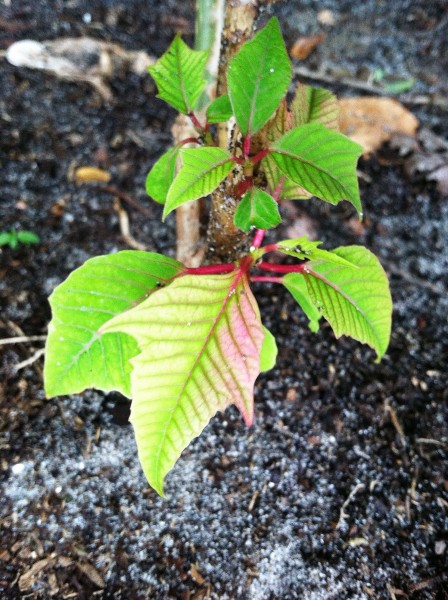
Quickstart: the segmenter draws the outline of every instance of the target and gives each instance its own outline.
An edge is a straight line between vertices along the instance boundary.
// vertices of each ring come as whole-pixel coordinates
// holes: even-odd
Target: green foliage
[[[356,163],[363,150],[362,146],[353,142],[341,134],[328,129],[319,123],[310,123],[293,129],[282,136],[272,147],[271,155],[278,167],[288,178],[304,187],[307,191],[328,202],[336,204],[341,200],[349,200],[355,207],[361,216],[362,212],[356,173]]]
[[[303,260],[310,260],[312,261],[320,259],[350,267],[358,268],[358,267],[335,253],[318,248],[318,246],[323,243],[319,241],[310,241],[306,236],[290,240],[285,240],[277,243],[277,250],[282,253]]]
[[[142,352],[131,361],[134,368],[131,375],[133,400],[131,417],[135,430],[140,459],[149,484],[163,496],[163,481],[166,474],[173,466],[183,450],[202,430],[216,412],[235,403],[249,426],[253,421],[253,385],[260,371],[260,354],[264,335],[257,305],[245,277],[237,271],[229,274],[197,277],[189,275],[176,279],[171,285],[153,295],[132,310],[118,316],[101,329],[106,332],[123,332],[135,338]]]
[[[258,306],[250,288],[250,280],[283,284],[308,317],[310,330],[317,333],[321,316],[328,321],[336,336],[348,335],[375,349],[379,360],[386,351],[390,335],[392,306],[387,278],[377,258],[362,246],[343,247],[330,251],[320,248],[321,242],[302,237],[260,247],[264,231],[281,223],[278,201],[316,196],[335,205],[345,198],[362,214],[355,167],[362,148],[338,132],[338,107],[334,95],[325,90],[300,84],[290,105],[284,100],[291,78],[291,67],[276,18],[271,20],[252,40],[245,43],[227,68],[228,94],[215,99],[199,117],[193,113],[200,97],[205,98],[203,73],[208,53],[191,51],[178,36],[150,71],[157,84],[160,97],[189,117],[198,134],[165,153],[154,165],[146,179],[146,192],[164,206],[163,218],[184,203],[208,196],[227,178],[225,191],[236,208],[233,223],[244,232],[257,228],[249,253],[230,264],[187,268],[171,258],[148,252],[126,251],[89,260],[56,289],[50,299],[53,314],[46,348],[45,383],[47,396],[79,392],[88,387],[118,391],[132,398],[131,419],[134,427],[140,460],[150,485],[162,496],[164,479],[191,440],[197,437],[215,413],[235,403],[249,426],[253,419],[253,387],[259,373],[274,368],[277,354],[276,340],[261,322]],[[214,123],[222,123],[233,117],[235,122],[230,151],[217,147]],[[288,264],[269,263],[262,258],[272,251],[288,256]],[[13,233],[12,243],[26,242],[26,232]],[[6,233],[0,234],[0,245],[12,244]],[[193,140],[200,147],[179,149]],[[268,272],[268,276],[252,275],[254,270]],[[226,201],[220,209],[228,212]]]
[[[233,164],[231,155],[226,151],[219,148],[203,147],[204,148],[186,149],[181,150],[182,166],[169,190],[164,212],[163,214],[164,218],[173,210],[186,202],[200,198],[205,196],[214,190],[219,184],[231,171]]]
[[[231,117],[233,113],[232,108],[228,94],[224,94],[211,102],[207,109],[206,113],[207,119],[209,123],[221,123],[227,121]]]
[[[28,244],[36,244],[40,243],[40,239],[38,235],[33,232],[25,230],[21,230],[17,231],[13,228],[8,231],[0,232],[0,247],[4,246],[8,246],[12,249],[16,248],[21,244],[27,245]]]
[[[290,107],[292,127],[299,127],[306,124],[316,122],[321,124],[335,131],[339,131],[339,108],[336,96],[326,89],[313,87],[308,85],[299,84],[296,89],[295,95]]]
[[[247,232],[253,227],[264,229],[269,229],[277,226],[282,220],[278,209],[278,205],[274,198],[260,189],[254,187],[245,194],[237,208],[234,218],[235,225],[243,231]]]
[[[312,332],[316,333],[319,328],[319,321],[321,317],[321,314],[317,307],[313,304],[313,301],[309,293],[307,285],[303,275],[296,273],[289,273],[283,277],[283,283],[296,301],[305,313],[309,320],[309,327]]]
[[[279,103],[285,97],[291,78],[292,70],[278,22],[276,18],[272,18],[266,26],[254,36],[253,40],[245,43],[236,56],[232,59],[228,68],[228,82],[229,96],[237,123],[243,136],[255,134],[275,112]]]
[[[392,304],[387,277],[377,258],[362,245],[336,248],[332,253],[357,266],[338,265],[333,262],[323,260],[308,263],[304,275],[310,297],[323,316],[330,324],[336,336],[347,335],[363,343],[367,344],[375,350],[379,359],[384,355],[389,342],[391,327]]]
[[[275,365],[278,351],[276,343],[275,338],[272,334],[267,328],[263,326],[263,329],[265,336],[263,340],[263,343],[260,354],[260,372],[265,372],[271,370]]]
[[[178,34],[165,54],[148,70],[158,86],[158,97],[166,102],[183,114],[190,114],[194,109],[205,86],[204,72],[208,56],[208,51],[193,51],[183,41]]]
[[[146,193],[150,196],[157,202],[163,204],[166,202],[168,191],[175,178],[175,174],[176,164],[180,149],[180,146],[175,146],[162,155],[159,159],[153,166],[146,179]]]
[[[90,387],[107,391],[117,390],[130,397],[130,378],[131,367],[129,360],[138,353],[138,346],[132,337],[122,334],[99,335],[99,328],[113,317],[141,302],[160,286],[167,284],[183,267],[177,261],[158,254],[136,251],[123,251],[116,254],[92,258],[70,275],[67,280],[57,287],[50,298],[53,317],[49,327],[44,374],[46,394],[50,397],[61,394],[76,393]]]

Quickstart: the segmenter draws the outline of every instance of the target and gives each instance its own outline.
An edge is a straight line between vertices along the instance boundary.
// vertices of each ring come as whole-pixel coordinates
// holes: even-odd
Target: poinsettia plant
[[[386,275],[376,257],[361,245],[325,250],[306,237],[263,245],[264,232],[282,222],[278,207],[282,200],[315,197],[334,204],[346,199],[362,214],[355,166],[363,148],[338,132],[337,100],[329,91],[299,84],[289,105],[285,99],[293,74],[277,19],[273,19],[237,52],[227,67],[227,92],[210,103],[201,119],[196,109],[205,88],[204,71],[208,53],[192,50],[178,37],[150,71],[158,87],[159,97],[190,118],[197,133],[166,152],[151,169],[146,182],[148,194],[164,206],[164,217],[184,203],[203,198],[228,181],[238,204],[234,216],[234,226],[253,236],[249,252],[228,263],[188,267],[171,258],[151,252],[125,251],[90,259],[57,287],[50,299],[53,314],[46,348],[45,383],[47,396],[76,393],[90,387],[107,391],[116,390],[132,399],[131,413],[141,464],[151,486],[162,496],[164,479],[190,441],[199,434],[216,412],[235,403],[248,426],[253,422],[253,388],[258,374],[274,367],[277,352],[275,339],[263,325],[250,282],[273,282],[284,286],[307,315],[310,329],[316,333],[321,317],[328,321],[337,337],[346,334],[375,349],[379,361],[386,351],[390,336],[392,304]],[[229,149],[216,145],[216,125],[226,122],[234,129]],[[294,264],[279,264],[266,259],[274,252],[294,258]]]

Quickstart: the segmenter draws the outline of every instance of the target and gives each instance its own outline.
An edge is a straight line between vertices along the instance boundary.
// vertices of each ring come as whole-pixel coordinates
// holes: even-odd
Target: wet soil
[[[368,348],[346,338],[336,341],[327,325],[314,335],[287,292],[275,287],[255,287],[264,322],[277,338],[279,353],[277,367],[257,380],[255,425],[247,430],[235,408],[215,417],[199,439],[192,443],[167,479],[165,501],[149,490],[139,466],[128,416],[128,401],[118,395],[89,391],[82,395],[46,400],[42,390],[42,359],[16,370],[41,347],[41,342],[0,346],[1,515],[0,590],[4,598],[185,598],[290,599],[448,598],[447,336],[448,205],[433,183],[405,173],[400,152],[385,148],[359,165],[366,222],[358,227],[348,206],[331,207],[311,201],[285,207],[285,227],[312,227],[329,248],[350,243],[365,244],[380,257],[390,277],[395,308],[390,350],[378,366]],[[151,164],[169,143],[173,113],[155,98],[151,80],[126,72],[110,81],[115,101],[107,106],[87,84],[63,82],[41,72],[11,67],[4,59],[0,70],[1,170],[0,229],[29,229],[41,235],[39,246],[0,251],[0,337],[45,334],[50,315],[47,298],[56,285],[89,257],[126,248],[111,195],[94,187],[74,185],[69,176],[75,166],[94,165],[110,170],[113,185],[145,207],[146,215],[125,204],[134,237],[154,252],[174,253],[174,220],[160,224],[160,208],[145,198],[144,179]],[[417,77],[415,94],[443,94],[448,56],[443,26],[448,17],[444,2],[366,2],[352,11],[352,3],[306,1],[275,5],[289,44],[300,34],[316,33],[318,10],[332,9],[337,25],[327,31],[327,41],[306,61],[310,68],[347,69],[352,77],[378,67],[396,75]],[[0,9],[0,44],[5,49],[13,40],[88,35],[160,56],[178,29],[191,41],[193,2],[44,0],[4,3]],[[447,138],[447,117],[440,107],[410,105],[425,128]],[[335,88],[340,94],[354,94],[349,88]]]

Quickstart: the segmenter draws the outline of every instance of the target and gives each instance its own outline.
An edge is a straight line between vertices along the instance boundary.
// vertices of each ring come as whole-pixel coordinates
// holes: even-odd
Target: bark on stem
[[[239,200],[233,193],[234,186],[242,180],[242,169],[236,169],[212,195],[209,224],[207,234],[207,250],[206,263],[233,262],[248,252],[251,244],[249,235],[236,228],[233,221],[234,216]],[[227,93],[227,70],[229,62],[238,51],[243,43],[253,37],[254,23],[259,14],[261,7],[271,4],[274,0],[227,0],[224,27],[221,44],[221,56],[217,84],[218,96]],[[226,150],[232,147],[234,152],[243,157],[244,153],[241,147],[241,139],[236,137],[234,131],[234,123],[220,125],[218,132],[218,145]]]
[[[216,85],[218,70],[221,34],[223,25],[224,0],[196,0],[196,17],[195,50],[210,49],[210,55],[206,70],[207,74],[207,81],[206,95],[212,100],[216,94]],[[205,250],[201,245],[201,225],[204,201],[202,200],[187,203],[179,207],[176,212],[177,254],[177,259],[184,264],[191,267],[196,267],[200,265],[203,259]],[[190,120],[183,115],[179,115],[172,130],[175,143],[179,143],[183,139],[191,137],[197,137],[197,133],[192,126]]]

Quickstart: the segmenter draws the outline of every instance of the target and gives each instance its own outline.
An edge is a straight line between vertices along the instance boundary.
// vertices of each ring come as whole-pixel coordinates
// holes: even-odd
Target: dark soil
[[[310,221],[328,248],[350,243],[364,243],[380,257],[390,276],[395,308],[392,339],[388,354],[378,366],[367,348],[345,338],[337,342],[326,325],[313,335],[290,296],[278,287],[256,288],[265,323],[278,339],[278,366],[257,381],[255,426],[248,430],[234,408],[216,417],[185,453],[166,481],[167,501],[149,490],[139,466],[125,398],[90,391],[80,396],[44,399],[41,359],[17,371],[15,366],[34,355],[41,342],[0,346],[1,513],[0,590],[3,598],[186,598],[289,599],[448,598],[447,341],[448,205],[431,182],[404,174],[400,153],[386,148],[359,166],[366,219],[363,227],[354,227],[353,212],[346,206],[328,207],[313,201],[296,204],[285,213],[287,227]],[[168,144],[172,112],[156,99],[150,78],[125,73],[111,81],[115,102],[107,107],[88,85],[60,81],[41,72],[15,68],[3,61],[0,73],[1,169],[0,231],[13,227],[35,231],[43,240],[39,246],[0,250],[0,337],[44,334],[50,317],[47,297],[58,283],[89,257],[125,248],[111,194],[70,183],[68,175],[77,165],[96,165],[111,170],[113,184],[145,207],[147,216],[126,205],[134,236],[151,250],[173,254],[174,220],[160,224],[160,208],[145,198],[144,179],[149,166]],[[416,76],[415,95],[446,93],[446,3],[368,0],[352,11],[352,2],[308,1],[275,5],[290,44],[300,34],[315,33],[317,10],[330,8],[338,22],[306,64],[314,68],[342,66],[354,77],[379,66],[400,77]],[[21,38],[42,40],[86,34],[159,56],[180,28],[191,41],[193,2],[132,0],[13,1],[0,7],[0,44],[4,47]],[[415,110],[423,126],[446,138],[446,113],[429,105]]]

